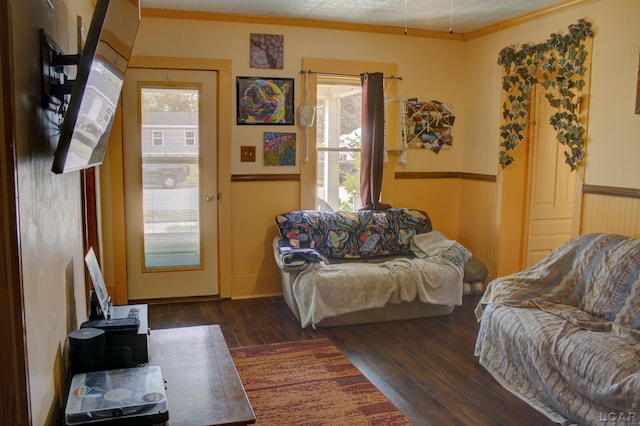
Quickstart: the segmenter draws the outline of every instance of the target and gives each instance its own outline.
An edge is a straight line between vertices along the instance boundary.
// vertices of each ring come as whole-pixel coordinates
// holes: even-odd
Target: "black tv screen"
[[[52,171],[56,173],[66,173],[99,165],[103,161],[121,92],[127,68],[140,20],[139,0],[97,0],[84,47],[81,53],[68,107],[62,123],[60,137],[55,153]]]

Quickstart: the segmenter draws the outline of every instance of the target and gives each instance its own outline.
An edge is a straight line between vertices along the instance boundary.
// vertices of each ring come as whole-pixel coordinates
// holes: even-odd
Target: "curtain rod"
[[[359,77],[362,75],[346,74],[337,73],[325,72],[321,72],[309,70],[300,70],[301,74],[311,73],[314,74],[319,74],[331,76],[346,77]],[[391,75],[392,76],[383,76],[384,79],[386,79],[403,80],[403,77],[399,76],[395,76]]]

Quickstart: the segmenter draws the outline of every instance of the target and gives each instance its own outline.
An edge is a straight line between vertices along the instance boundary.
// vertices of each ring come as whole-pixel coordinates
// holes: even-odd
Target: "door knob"
[[[206,194],[205,199],[206,202],[210,202],[214,199],[213,195],[209,193],[210,194]]]

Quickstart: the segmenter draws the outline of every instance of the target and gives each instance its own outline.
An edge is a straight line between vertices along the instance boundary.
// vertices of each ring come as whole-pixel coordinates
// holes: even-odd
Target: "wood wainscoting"
[[[299,174],[262,174],[260,175],[231,175],[231,208],[230,223],[231,243],[230,247],[220,247],[220,250],[230,251],[231,274],[228,288],[232,291],[226,296],[236,299],[277,295],[282,293],[280,272],[273,259],[272,239],[278,234],[275,216],[284,212],[299,209],[300,201]]]
[[[620,234],[635,238],[640,238],[640,189],[636,189],[589,185],[583,185],[583,203],[580,233],[607,232]]]
[[[483,262],[489,269],[489,278],[495,277],[497,257],[497,232],[495,228],[496,216],[496,176],[481,174],[454,172],[396,172],[394,206],[419,208],[427,211],[431,218],[434,228],[450,238],[458,241],[470,250],[475,258]]]
[[[428,212],[433,222],[433,226],[448,237],[457,240],[470,250],[475,258],[483,262],[489,269],[489,280],[497,276],[498,223],[496,219],[497,203],[497,185],[495,176],[453,172],[395,172],[393,200],[389,200],[394,207],[409,207],[422,209]],[[280,292],[279,272],[271,258],[271,240],[277,233],[274,218],[276,214],[300,208],[300,183],[298,174],[277,174],[273,175],[233,175],[231,181],[232,210],[231,215],[231,247],[220,249],[231,250],[231,294],[227,296],[235,299],[275,295]],[[580,233],[601,232],[611,232],[640,238],[640,190],[584,185],[582,193],[583,203]]]

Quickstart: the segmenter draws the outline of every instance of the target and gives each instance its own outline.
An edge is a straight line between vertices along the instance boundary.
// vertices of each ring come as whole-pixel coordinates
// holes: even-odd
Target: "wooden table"
[[[219,325],[199,326],[153,330],[149,337],[149,365],[157,365],[161,367],[166,386],[170,425],[243,425],[255,423],[256,418],[239,377]]]

